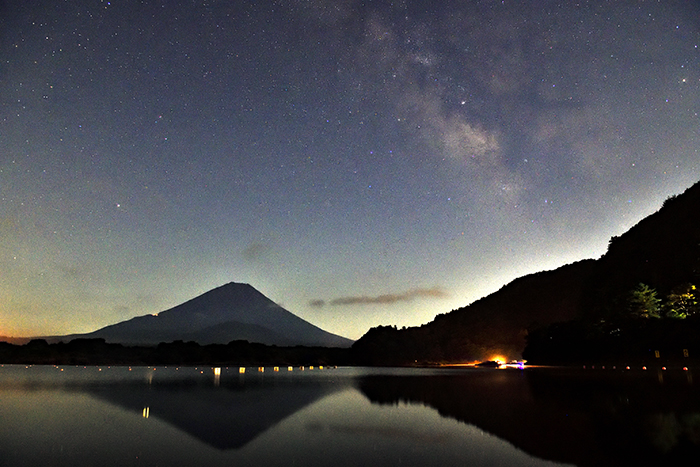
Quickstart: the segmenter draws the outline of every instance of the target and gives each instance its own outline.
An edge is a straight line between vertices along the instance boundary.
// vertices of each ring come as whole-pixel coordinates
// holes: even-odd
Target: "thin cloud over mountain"
[[[416,288],[400,293],[383,294],[376,296],[354,296],[342,297],[331,300],[327,303],[331,306],[360,305],[375,304],[393,304],[399,302],[407,302],[417,298],[439,299],[449,297],[449,294],[439,287],[434,287],[430,288]],[[321,299],[310,300],[309,305],[313,307],[322,307],[326,305],[326,301]]]

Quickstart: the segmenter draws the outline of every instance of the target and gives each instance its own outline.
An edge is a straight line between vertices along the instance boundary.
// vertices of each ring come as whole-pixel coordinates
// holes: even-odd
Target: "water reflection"
[[[683,464],[690,461],[695,466],[700,459],[700,391],[693,385],[691,372],[664,372],[663,379],[650,372],[589,372],[545,369],[530,371],[482,371],[478,374],[446,374],[427,377],[418,375],[392,376],[372,375],[360,379],[359,387],[368,398],[378,404],[420,403],[434,408],[442,415],[475,425],[508,441],[535,456],[578,465],[626,465],[632,462],[641,465]]]
[[[550,461],[580,465],[679,464],[700,459],[700,394],[689,371],[664,371],[660,380],[655,371],[469,370],[417,370],[363,369],[267,371],[240,372],[240,368],[148,368],[2,367],[0,377],[0,465],[201,465],[205,458],[210,465],[268,465],[360,465],[394,464],[425,465],[463,463],[478,465],[540,465]]]
[[[106,385],[89,385],[77,389],[95,397],[133,412],[140,413],[145,410],[145,418],[154,417],[167,423],[217,449],[223,450],[240,448],[284,419],[329,394],[341,390],[351,382],[328,384],[327,380],[316,378],[293,379],[287,378],[266,378],[262,375],[245,376],[238,374],[229,378],[220,371],[211,380],[194,378],[159,380],[150,375],[148,386],[123,382]]]

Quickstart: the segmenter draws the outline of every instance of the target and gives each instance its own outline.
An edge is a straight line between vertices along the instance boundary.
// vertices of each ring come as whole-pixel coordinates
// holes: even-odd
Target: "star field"
[[[265,3],[216,1],[89,1],[79,2],[2,2],[0,15],[0,335],[40,335],[85,332],[135,316],[160,311],[229,281],[247,282],[294,313],[328,331],[356,339],[376,324],[419,325],[494,291],[516,277],[603,254],[609,240],[659,208],[664,199],[700,180],[700,6],[688,1],[553,2],[483,1],[429,1],[285,0]]]

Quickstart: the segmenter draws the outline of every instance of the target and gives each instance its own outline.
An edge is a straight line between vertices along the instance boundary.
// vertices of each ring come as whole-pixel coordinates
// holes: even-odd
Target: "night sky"
[[[0,4],[0,335],[26,336],[86,332],[136,316],[163,310],[230,281],[249,283],[295,314],[331,332],[355,339],[375,325],[414,326],[487,295],[517,277],[603,254],[611,236],[620,234],[700,179],[700,3],[693,1],[425,1],[287,0],[275,1],[5,1]]]

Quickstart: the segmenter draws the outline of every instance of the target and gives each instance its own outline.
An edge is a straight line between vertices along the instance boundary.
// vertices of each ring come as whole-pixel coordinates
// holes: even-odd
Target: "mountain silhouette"
[[[666,296],[673,288],[685,283],[700,284],[700,181],[681,194],[667,199],[659,211],[645,218],[621,236],[611,238],[607,253],[597,260],[584,260],[549,271],[533,274],[516,279],[498,291],[467,306],[436,317],[433,321],[422,326],[402,329],[384,326],[371,329],[354,344],[352,350],[358,362],[363,364],[396,365],[437,362],[458,362],[491,359],[498,355],[512,359],[521,358],[530,331],[574,320],[587,320],[591,322],[623,312],[631,290],[641,282],[658,291],[660,297]]]
[[[418,363],[455,362],[464,362],[493,359],[497,356],[512,359],[520,358],[526,343],[526,337],[529,328],[572,319],[578,315],[586,281],[593,271],[595,260],[584,260],[555,270],[536,273],[516,279],[496,292],[465,307],[438,316],[431,322],[422,326],[400,329],[387,326],[372,328],[353,345],[352,350],[357,363],[368,365],[402,365]]]
[[[245,340],[269,345],[290,346],[299,345],[333,347],[349,347],[353,341],[325,331],[298,317],[275,303],[250,285],[231,282],[207,292],[182,304],[156,314],[141,316],[102,328],[90,333],[56,337],[48,340],[61,340],[66,341],[77,338],[104,338],[107,342],[131,345],[155,345],[162,342],[183,341],[195,341],[202,345],[216,343],[225,344],[235,340]]]

